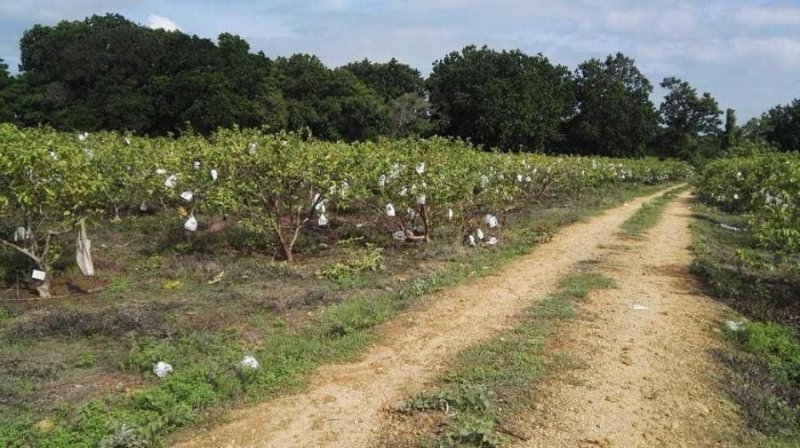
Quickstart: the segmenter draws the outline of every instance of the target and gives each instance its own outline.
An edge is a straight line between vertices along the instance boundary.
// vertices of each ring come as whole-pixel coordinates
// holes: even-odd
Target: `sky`
[[[497,49],[520,49],[529,54],[542,53],[553,62],[575,68],[580,62],[620,51],[636,60],[637,65],[656,87],[652,100],[658,105],[665,93],[657,86],[664,77],[676,76],[689,82],[700,92],[708,91],[719,101],[721,108],[734,107],[741,123],[773,106],[800,97],[800,0],[782,1],[705,0],[701,1],[633,0],[487,0],[280,0],[266,1],[244,0],[161,0],[0,0],[0,55],[15,72],[19,62],[19,40],[23,32],[35,24],[55,24],[62,20],[79,20],[93,14],[118,13],[144,26],[173,29],[213,39],[224,31],[240,35],[250,43],[252,51],[262,51],[270,57],[302,53],[315,54],[331,67],[366,58],[375,61],[388,61],[392,56],[428,75],[435,61],[470,44],[485,45]]]

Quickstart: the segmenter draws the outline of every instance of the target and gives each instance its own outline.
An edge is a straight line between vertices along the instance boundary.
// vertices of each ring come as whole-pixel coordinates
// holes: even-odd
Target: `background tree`
[[[394,137],[423,136],[427,136],[433,133],[433,126],[430,119],[430,104],[424,97],[416,93],[406,93],[388,103],[389,111],[390,135]]]
[[[782,151],[791,151],[800,150],[800,99],[795,99],[790,104],[784,105],[777,105],[761,116],[762,127],[761,131],[764,138],[770,143]]]
[[[722,123],[720,118],[721,112],[715,99],[707,91],[698,97],[697,91],[686,82],[674,77],[669,77],[662,80],[661,87],[668,91],[659,109],[661,122],[667,127],[663,130],[659,145],[664,155],[688,158],[713,156],[717,149],[716,138]]]
[[[427,83],[432,108],[439,132],[447,135],[470,139],[475,143],[507,149],[533,151],[542,150],[563,139],[561,130],[563,122],[572,112],[574,104],[569,72],[565,67],[551,64],[548,59],[540,54],[532,57],[518,50],[498,52],[487,47],[467,46],[460,52],[453,52],[435,64]]]
[[[726,150],[735,146],[740,142],[742,131],[736,124],[736,114],[734,109],[730,108],[726,109],[724,132],[722,137],[721,146],[722,150]]]
[[[581,153],[615,156],[643,156],[646,151],[646,146],[653,136],[657,127],[657,118],[653,103],[649,99],[652,89],[650,82],[636,67],[633,59],[618,53],[603,60],[592,59],[579,65],[575,73],[575,91],[577,99],[577,112],[568,125],[569,140],[572,148]]]
[[[372,89],[386,101],[391,101],[405,94],[412,93],[422,95],[424,82],[420,72],[407,64],[403,64],[394,58],[387,63],[371,62],[367,59],[345,65],[341,67],[354,74],[359,80]]]
[[[0,123],[14,121],[15,117],[13,112],[12,99],[12,91],[15,80],[9,73],[7,64],[0,57]]]
[[[38,25],[25,32],[21,41],[23,81],[29,93],[19,104],[22,108],[21,121],[28,126],[46,122],[60,129],[87,130],[114,129],[156,134],[163,134],[181,129],[188,121],[194,129],[207,133],[221,126],[285,126],[287,117],[277,86],[277,79],[272,62],[261,53],[251,54],[247,43],[239,37],[226,33],[220,35],[218,43],[176,31],[154,30],[136,24],[119,15],[91,16],[83,21],[63,21],[53,27]]]
[[[370,62],[366,59],[348,64],[342,68],[352,73],[363,83],[382,97],[388,107],[389,121],[389,134],[396,137],[401,137],[413,135],[424,135],[430,133],[429,107],[424,90],[424,80],[418,70],[406,64],[401,63],[394,58],[387,63]]]
[[[332,140],[353,140],[373,138],[385,133],[388,128],[388,109],[381,97],[349,71],[344,69],[329,70],[316,56],[297,54],[287,58],[280,58],[276,61],[280,76],[280,86],[287,103],[289,113],[288,126],[294,130],[308,127],[316,137]]]

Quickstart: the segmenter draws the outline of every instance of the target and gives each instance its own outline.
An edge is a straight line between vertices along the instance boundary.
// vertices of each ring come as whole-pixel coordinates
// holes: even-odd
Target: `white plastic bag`
[[[31,238],[32,237],[32,233],[30,230],[20,226],[21,227],[17,227],[13,235],[13,238],[14,242],[23,241]]]
[[[39,270],[34,269],[32,272],[31,276],[34,280],[43,281],[45,280],[46,276],[46,272]]]
[[[417,197],[417,204],[420,205],[425,205],[426,203],[426,195],[424,194],[422,194]]]
[[[378,179],[378,183],[379,187],[384,187],[386,183],[387,178],[385,174],[384,176],[382,173]]]
[[[218,171],[215,169],[211,169],[210,172],[210,176],[211,174],[212,181],[216,181],[218,178]]]
[[[497,227],[498,223],[496,216],[491,214],[487,214],[484,219],[485,223],[489,228],[493,228]]]
[[[156,174],[161,175],[165,175],[167,172],[167,170],[162,168],[158,168],[157,170],[156,168]]]
[[[173,174],[173,175],[168,176],[164,183],[164,186],[168,188],[174,188],[177,181],[177,175]]]
[[[469,235],[468,238],[468,245],[471,247],[475,247],[476,245],[476,241],[474,236],[473,235]]]
[[[250,356],[245,356],[240,363],[240,366],[245,369],[251,369],[255,370],[260,368],[260,366],[258,362],[254,357]]]
[[[452,209],[448,209],[447,213],[447,217],[449,221],[453,221],[452,220],[454,216],[454,213]]]
[[[185,221],[184,225],[184,229],[191,232],[197,231],[198,223],[194,215],[190,215],[190,217]]]
[[[484,240],[485,235],[484,234],[482,230],[483,229],[478,228],[476,231],[476,237],[480,240]]]
[[[170,364],[160,361],[154,365],[153,369],[153,373],[159,378],[163,378],[167,376],[173,372],[173,368]]]
[[[743,325],[743,323],[730,320],[728,320],[724,323],[726,323],[726,327],[731,331],[736,332],[741,330]]]
[[[395,162],[392,166],[389,174],[389,178],[393,179],[399,176],[401,169],[401,165]]]
[[[140,204],[139,209],[139,210],[143,212],[147,212],[149,209],[148,205],[144,201]]]
[[[80,219],[76,247],[76,263],[84,276],[94,276],[95,274],[91,252],[91,242],[88,238],[85,227],[85,220]]]
[[[425,171],[425,163],[423,162],[416,164],[416,172],[420,175],[424,173]]]
[[[406,196],[407,192],[408,192],[408,188],[407,187],[403,187],[399,193],[400,196],[402,197]]]
[[[87,139],[89,134],[88,132],[81,132],[83,133],[79,133],[78,136],[79,141],[83,141]]]
[[[394,206],[390,203],[385,206],[385,213],[387,217],[394,217],[396,216],[396,212]]]
[[[193,164],[193,169],[195,170],[199,170],[201,166],[201,163],[198,161],[194,161]]]
[[[327,226],[328,222],[328,219],[324,213],[322,213],[318,219],[318,225],[321,226]]]
[[[498,239],[496,237],[492,236],[492,238],[491,236],[487,242],[488,244],[493,246],[497,244],[498,243]]]
[[[255,154],[258,145],[256,144],[258,143],[252,142],[248,144],[248,153],[251,155]]]
[[[191,202],[193,198],[193,192],[189,191],[185,191],[181,193],[180,196],[183,200],[187,202]]]

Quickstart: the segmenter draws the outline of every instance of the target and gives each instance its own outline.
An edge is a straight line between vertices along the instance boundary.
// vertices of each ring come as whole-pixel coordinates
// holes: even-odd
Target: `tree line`
[[[671,76],[660,83],[667,93],[658,109],[650,99],[654,86],[637,68],[634,60],[620,53],[583,62],[573,71],[539,54],[531,56],[519,50],[498,51],[485,47],[468,46],[435,62],[427,80],[419,71],[394,59],[382,64],[365,60],[331,69],[313,55],[301,54],[271,59],[262,52],[252,53],[248,43],[239,36],[223,32],[215,41],[175,31],[148,28],[113,14],[76,21],[63,21],[54,26],[35,25],[22,35],[20,73],[13,77],[0,59],[0,120],[26,126],[45,124],[61,130],[122,130],[147,135],[177,135],[189,131],[207,134],[221,127],[267,127],[274,130],[306,130],[320,139],[353,141],[389,137],[443,135],[467,139],[478,145],[514,151],[546,151],[615,156],[641,156],[649,154],[687,158],[712,157],[743,139],[762,140],[782,150],[800,149],[800,99],[775,107],[740,128],[733,109],[722,112],[710,93],[699,93],[688,82]]]

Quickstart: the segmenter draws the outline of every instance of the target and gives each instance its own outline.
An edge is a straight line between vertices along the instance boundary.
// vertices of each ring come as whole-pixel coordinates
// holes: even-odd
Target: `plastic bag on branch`
[[[86,235],[85,222],[82,218],[79,224],[79,228],[76,249],[76,261],[81,271],[84,276],[94,276],[95,274],[91,253],[91,242]]]

